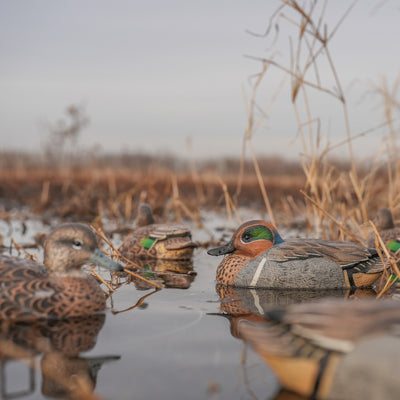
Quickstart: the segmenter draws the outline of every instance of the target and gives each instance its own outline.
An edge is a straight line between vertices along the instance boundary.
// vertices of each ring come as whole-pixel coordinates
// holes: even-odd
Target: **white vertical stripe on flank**
[[[252,280],[250,284],[250,287],[255,287],[257,283],[261,273],[261,271],[264,266],[266,261],[266,257],[264,257],[259,264],[254,275]]]

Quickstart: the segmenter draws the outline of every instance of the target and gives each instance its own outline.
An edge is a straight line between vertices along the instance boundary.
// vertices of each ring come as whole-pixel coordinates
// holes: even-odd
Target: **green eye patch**
[[[263,239],[273,241],[273,235],[270,229],[262,225],[258,225],[251,228],[250,233],[252,237],[254,240]]]

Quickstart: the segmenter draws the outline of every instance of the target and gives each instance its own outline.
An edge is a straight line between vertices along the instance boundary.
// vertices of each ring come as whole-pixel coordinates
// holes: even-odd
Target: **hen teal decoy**
[[[231,240],[225,245],[209,250],[208,254],[215,256],[229,254],[219,264],[216,275],[217,282],[230,286],[287,289],[339,289],[361,287],[367,287],[373,284],[384,271],[384,266],[376,251],[351,242],[342,242],[314,239],[292,239],[284,241],[274,226],[264,220],[253,220],[243,224],[235,231]]]
[[[176,260],[181,260],[190,259],[193,253],[193,249],[198,246],[192,240],[190,230],[184,226],[175,224],[155,224],[151,208],[148,204],[141,204],[139,207],[136,230],[126,237],[119,249],[123,256],[131,260],[138,258],[154,258]]]
[[[79,269],[85,263],[98,265],[116,271],[124,270],[122,266],[109,258],[99,249],[95,234],[89,227],[83,224],[71,223],[61,225],[52,232],[46,240],[44,248],[44,266],[14,257],[0,256],[0,319],[14,319],[61,318],[88,315],[101,311],[105,309],[105,296],[98,283],[91,277]]]
[[[266,319],[263,323],[240,320],[238,328],[239,336],[250,342],[257,352],[274,371],[282,386],[309,398],[324,399],[397,399],[400,391],[400,382],[398,378],[400,371],[400,338],[398,334],[398,327],[400,323],[400,309],[398,301],[386,300],[369,300],[347,301],[335,299],[326,299],[318,302],[295,304],[287,307],[266,312]]]
[[[378,212],[376,216],[373,221],[382,239],[385,244],[392,253],[396,253],[400,248],[400,228],[395,227],[392,214],[390,210],[386,208],[381,208]],[[376,236],[374,232],[367,238],[367,246],[375,249],[376,243]]]

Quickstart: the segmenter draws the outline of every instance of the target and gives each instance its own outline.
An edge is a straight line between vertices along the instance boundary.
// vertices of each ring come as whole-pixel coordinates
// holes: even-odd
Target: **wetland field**
[[[258,321],[265,310],[282,305],[330,296],[352,298],[376,297],[384,283],[372,290],[323,292],[231,289],[226,291],[216,285],[215,272],[220,259],[208,256],[205,250],[229,239],[233,231],[241,222],[252,219],[273,219],[283,237],[320,237],[364,241],[370,230],[367,223],[382,203],[388,204],[387,189],[391,183],[384,178],[386,169],[382,167],[376,171],[382,176],[379,188],[370,186],[361,207],[353,186],[348,178],[350,165],[332,162],[330,168],[331,181],[319,180],[315,193],[302,174],[302,168],[283,160],[259,160],[264,179],[263,183],[273,215],[269,215],[263,194],[251,164],[246,164],[241,174],[239,161],[231,161],[217,165],[166,166],[158,169],[156,163],[134,168],[116,166],[112,163],[102,168],[92,164],[50,168],[43,165],[3,165],[0,184],[0,228],[2,253],[43,260],[43,236],[60,223],[77,221],[89,223],[99,234],[99,243],[108,254],[115,256],[110,244],[116,248],[134,227],[137,207],[142,201],[152,204],[157,222],[179,222],[191,229],[193,238],[198,244],[191,261],[184,263],[162,261],[139,263],[133,271],[163,288],[158,290],[148,283],[124,273],[112,277],[109,272],[96,268],[108,286],[101,284],[107,296],[107,309],[105,314],[81,321],[60,321],[7,328],[1,347],[1,398],[156,399],[192,398],[197,399],[292,399],[301,397],[282,390],[272,371],[240,336],[236,325],[242,320]],[[367,184],[372,173],[360,166],[358,174]],[[368,219],[363,218],[363,208],[367,211]],[[269,165],[279,165],[274,172]],[[335,184],[335,190],[327,190]]]
[[[341,387],[346,395],[338,398],[351,399],[399,399],[398,308],[394,306],[399,299],[399,252],[390,254],[373,221],[378,210],[388,208],[392,212],[396,226],[400,222],[399,75],[381,78],[378,84],[371,84],[356,99],[349,88],[365,78],[352,64],[361,42],[351,42],[351,49],[339,58],[341,68],[355,74],[352,78],[342,79],[330,42],[357,2],[347,5],[333,26],[325,18],[326,2],[281,1],[273,13],[266,16],[259,36],[267,39],[260,56],[245,56],[255,66],[244,87],[244,125],[231,131],[226,122],[236,110],[223,103],[229,94],[218,97],[201,66],[193,79],[198,79],[212,106],[218,103],[226,114],[220,116],[225,133],[214,143],[218,126],[203,130],[189,116],[196,109],[201,120],[210,120],[212,125],[219,111],[213,108],[210,115],[201,108],[206,102],[201,94],[193,92],[192,82],[182,79],[182,90],[164,74],[168,70],[161,53],[144,70],[154,71],[150,83],[143,80],[143,75],[135,69],[143,60],[135,59],[135,68],[124,64],[127,52],[137,56],[137,51],[128,51],[125,29],[118,28],[124,39],[109,43],[123,51],[122,61],[101,51],[99,58],[90,56],[93,46],[78,52],[73,44],[72,58],[93,59],[96,64],[80,84],[75,72],[70,80],[60,80],[55,87],[68,87],[68,96],[86,99],[77,89],[89,87],[93,77],[93,103],[102,87],[111,88],[104,91],[104,114],[117,110],[117,122],[103,127],[100,121],[94,131],[96,136],[85,148],[80,139],[90,120],[83,106],[72,104],[67,107],[65,119],[43,126],[48,134],[47,140],[35,138],[36,154],[28,145],[7,149],[10,134],[4,129],[3,149],[0,151],[0,253],[43,262],[44,240],[55,227],[66,222],[88,223],[96,234],[100,249],[126,267],[123,272],[111,273],[85,264],[84,270],[97,280],[106,296],[106,312],[81,318],[29,322],[0,321],[0,399],[175,400],[175,399],[242,400],[299,400],[304,398],[281,387],[301,388],[295,392],[310,393],[313,398],[326,388],[324,372],[330,373],[330,356],[337,361],[345,353],[312,345],[301,336],[297,356],[276,369],[275,358],[269,364],[263,361],[263,351],[258,352],[243,339],[241,326],[266,324],[266,315],[287,304],[312,302],[311,307],[330,296],[363,306],[365,298],[376,308],[377,298],[391,299],[383,329],[397,327],[397,337],[382,338],[381,348],[386,349],[394,341],[385,358],[379,350],[359,367],[372,366],[357,386],[359,368],[350,369],[349,382]],[[314,238],[365,244],[373,232],[377,251],[360,249],[369,253],[382,268],[371,273],[382,274],[374,287],[364,290],[270,290],[270,289],[237,289],[216,284],[216,269],[223,257],[210,257],[206,250],[224,244],[244,221],[262,219],[274,224],[282,238]],[[192,258],[183,262],[143,259],[128,263],[117,249],[134,228],[139,204],[147,203],[152,207],[156,223],[183,225],[190,229],[196,246]],[[178,154],[140,153],[139,137],[157,148],[159,133],[174,149],[175,139],[167,134],[181,127],[187,136],[186,151]],[[238,150],[232,157],[216,156],[211,160],[196,154],[195,140],[207,140],[206,147],[231,144]],[[340,320],[332,330],[340,335],[354,327],[382,333],[366,312],[352,319],[350,325]],[[382,110],[369,127],[354,122],[364,122],[366,115],[350,116],[354,104],[374,93],[369,110]],[[107,59],[132,71],[132,80],[126,79],[119,68],[112,83],[103,82],[103,74],[93,73]],[[6,116],[12,123],[29,108],[24,91],[14,96],[5,91],[8,103],[14,97],[19,111]],[[137,104],[129,97],[122,105],[113,104],[114,86],[121,74],[123,93],[138,93]],[[102,150],[100,125],[114,143],[130,149],[119,153]],[[371,261],[341,263],[349,283],[354,269],[370,272]],[[179,49],[186,61],[202,47],[209,48],[201,33],[201,45],[191,43]],[[215,82],[230,71],[218,69],[214,56],[223,56],[225,48],[212,51],[209,70],[216,71]],[[297,141],[289,159],[288,154],[273,156],[273,142],[285,142],[285,149]],[[128,134],[123,141],[117,132],[124,124],[120,121],[120,108],[128,110]],[[35,104],[42,95],[43,77],[33,79]],[[303,390],[303,372],[316,375],[312,390]],[[295,260],[316,257],[314,250],[298,255],[296,247],[287,257]],[[109,41],[110,11],[105,18],[108,32],[101,42],[94,28],[95,47]],[[351,38],[369,42],[357,26],[351,26]],[[47,59],[28,46],[28,53],[47,62],[59,58],[50,52]],[[185,100],[184,108],[169,103],[173,91]],[[68,23],[65,36],[69,40],[82,5],[73,14],[74,25]],[[281,124],[290,117],[295,122],[283,137]],[[270,108],[285,96],[282,114]],[[368,65],[380,62],[379,54],[372,56],[368,46]],[[170,38],[156,29],[157,46]],[[364,140],[373,143],[372,155],[361,149]],[[171,59],[171,70],[178,81],[177,60]],[[131,123],[140,116],[147,119],[137,129]],[[299,343],[290,331],[285,346]],[[257,145],[260,135],[267,135],[263,143],[271,144],[272,148]],[[65,51],[49,34],[40,34],[40,44],[47,35],[57,44],[57,51]],[[157,79],[169,85],[160,96]],[[64,70],[70,67],[70,56],[56,69]],[[148,112],[142,112],[143,98],[150,98]],[[267,256],[257,265],[256,284]],[[25,79],[15,78],[16,86],[25,89]],[[29,64],[18,59],[18,70],[24,71]],[[151,247],[159,238],[141,243],[143,248]],[[28,22],[19,8],[14,14],[25,18],[18,29]],[[172,121],[173,128],[166,130],[164,118]],[[84,242],[69,241],[70,247],[83,246]],[[368,397],[352,394],[362,388]],[[364,131],[353,132],[350,121]],[[149,29],[134,37],[148,37]],[[187,99],[201,99],[201,107]],[[204,13],[211,22],[212,8]],[[57,102],[51,90],[50,104]],[[18,292],[10,302],[21,299]],[[374,23],[368,14],[368,28]],[[8,284],[0,281],[0,291]],[[47,77],[46,68],[38,68]],[[21,54],[20,46],[12,53]],[[388,377],[390,386],[382,384]]]

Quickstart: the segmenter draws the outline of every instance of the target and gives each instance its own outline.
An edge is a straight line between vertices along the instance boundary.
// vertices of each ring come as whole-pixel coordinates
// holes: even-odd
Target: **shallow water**
[[[274,399],[280,389],[279,384],[269,368],[250,347],[237,336],[236,324],[242,313],[246,314],[245,318],[258,318],[257,314],[275,304],[285,304],[328,295],[345,296],[345,292],[294,292],[243,290],[217,290],[215,283],[215,272],[219,259],[207,255],[204,249],[195,249],[193,261],[193,274],[183,282],[187,289],[167,288],[157,291],[152,289],[140,290],[133,282],[122,284],[108,300],[108,308],[103,319],[90,321],[90,330],[77,324],[65,328],[59,325],[39,329],[38,350],[30,360],[6,360],[1,363],[1,398],[9,398],[11,394],[24,393],[23,399],[38,399],[62,397],[62,388],[47,377],[47,370],[52,371],[66,364],[64,374],[72,374],[84,370],[94,384],[96,393],[102,399]],[[25,235],[20,222],[0,225],[5,244],[11,235],[19,243],[31,242],[34,234],[39,231],[49,231],[40,222],[27,220]],[[66,331],[73,337],[75,330],[86,332],[83,342],[81,338],[69,340],[82,352],[67,352],[63,343],[66,358],[46,351],[62,336],[65,342]],[[89,370],[94,358],[108,356],[104,362]],[[194,233],[194,239],[201,240],[205,232]],[[230,313],[231,318],[217,314]],[[29,330],[27,336],[37,335]],[[22,335],[19,331],[17,335],[20,341]],[[213,229],[219,224],[215,223]]]

